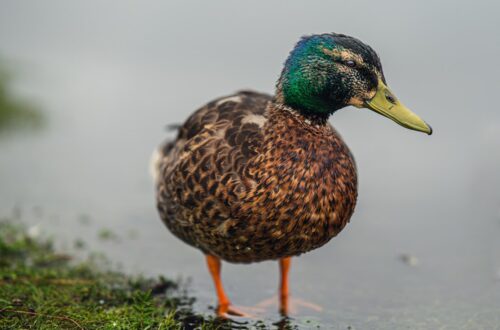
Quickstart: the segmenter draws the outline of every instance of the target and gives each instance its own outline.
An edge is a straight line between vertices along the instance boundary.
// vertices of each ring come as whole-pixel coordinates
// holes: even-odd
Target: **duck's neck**
[[[297,112],[311,120],[317,121],[326,122],[329,116],[337,110],[346,106],[345,101],[348,97],[342,93],[339,83],[327,77],[317,76],[310,77],[312,74],[306,70],[301,70],[300,66],[292,65],[287,62],[276,85],[275,99],[276,103],[282,104]]]
[[[281,98],[280,98],[278,94],[275,98],[273,106],[274,110],[289,115],[293,116],[295,118],[300,122],[305,123],[303,124],[319,127],[324,126],[328,123],[329,114],[320,114],[301,111],[302,110],[286,105]]]

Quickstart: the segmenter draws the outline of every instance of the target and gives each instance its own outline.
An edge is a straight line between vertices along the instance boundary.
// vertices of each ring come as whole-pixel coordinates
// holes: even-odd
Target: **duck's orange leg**
[[[289,304],[288,306],[289,290],[289,279],[288,275],[291,263],[291,257],[286,257],[279,260],[280,270],[280,313],[283,315],[288,315],[288,310]]]
[[[227,317],[227,315],[242,316],[247,316],[247,314],[241,312],[232,306],[231,307],[231,303],[224,290],[220,274],[221,270],[221,263],[220,258],[210,255],[206,255],[206,259],[209,271],[212,277],[218,299],[218,305],[216,311],[217,315],[221,317]]]

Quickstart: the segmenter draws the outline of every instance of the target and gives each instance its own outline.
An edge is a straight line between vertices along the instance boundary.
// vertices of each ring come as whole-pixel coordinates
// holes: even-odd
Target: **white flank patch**
[[[233,102],[237,103],[241,102],[241,97],[239,96],[232,96],[219,100],[216,104],[216,106],[218,106],[224,103],[229,102]]]
[[[162,155],[159,148],[155,149],[150,159],[149,171],[155,183],[158,179],[160,174],[159,168],[160,170],[160,164],[162,157]]]
[[[267,120],[265,116],[260,115],[251,114],[246,116],[242,119],[242,123],[244,124],[249,123],[254,123],[258,125],[259,127],[263,127]]]

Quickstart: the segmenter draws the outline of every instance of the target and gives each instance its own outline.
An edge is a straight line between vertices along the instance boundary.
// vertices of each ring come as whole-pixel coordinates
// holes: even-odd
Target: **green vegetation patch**
[[[6,128],[24,126],[30,128],[37,128],[41,127],[44,121],[41,112],[29,101],[14,96],[11,90],[12,80],[12,76],[9,71],[5,69],[1,62],[0,65],[0,131]]]
[[[78,263],[74,262],[70,256],[55,252],[50,241],[30,239],[24,227],[0,220],[0,329],[222,329],[230,327],[225,321],[195,314],[191,307],[193,301],[177,283],[164,278],[152,279],[128,276],[118,272],[99,270],[94,260]]]

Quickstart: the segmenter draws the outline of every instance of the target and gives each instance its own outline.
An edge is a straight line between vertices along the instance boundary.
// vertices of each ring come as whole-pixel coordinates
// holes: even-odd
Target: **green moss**
[[[186,295],[178,283],[162,278],[154,279],[128,276],[118,272],[98,270],[92,260],[78,263],[74,262],[70,256],[55,252],[50,241],[34,240],[27,235],[24,227],[0,220],[0,329],[187,329],[222,329],[230,327],[226,322],[195,314],[191,307],[194,300]]]

